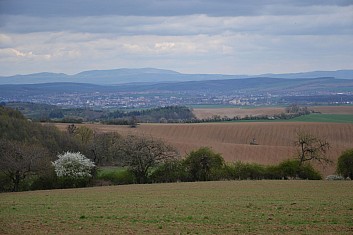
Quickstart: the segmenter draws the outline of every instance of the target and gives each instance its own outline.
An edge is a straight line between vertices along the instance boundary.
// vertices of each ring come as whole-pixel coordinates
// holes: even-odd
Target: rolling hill
[[[302,73],[278,74],[246,75],[234,75],[212,74],[186,74],[180,73],[170,70],[150,68],[130,69],[122,68],[124,69],[102,70],[98,70],[84,71],[73,75],[69,75],[62,73],[47,73],[49,72],[24,75],[4,76],[0,76],[0,84],[30,84],[47,83],[62,82],[85,83],[90,83],[99,85],[133,83],[178,82],[192,81],[215,80],[220,80],[246,78],[270,77],[273,78],[285,78],[290,79],[307,78],[330,77],[338,79],[353,79],[353,70],[323,71],[308,72]]]
[[[250,92],[279,92],[284,93],[289,92],[293,93],[298,92],[344,92],[353,90],[353,80],[329,78],[299,79],[262,78],[247,78],[245,79],[234,79],[212,80],[177,82],[164,82],[124,84],[116,85],[100,85],[84,83],[59,82],[53,83],[29,84],[8,84],[0,85],[0,92],[3,96],[16,94],[25,96],[39,94],[61,93],[68,92],[151,92],[192,92],[231,93],[239,91]]]

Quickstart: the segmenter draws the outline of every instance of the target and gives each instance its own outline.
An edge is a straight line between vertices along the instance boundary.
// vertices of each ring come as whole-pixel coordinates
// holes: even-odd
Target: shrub
[[[228,174],[228,179],[236,179],[240,180],[251,179],[264,179],[266,174],[266,170],[264,166],[254,163],[244,163],[240,161],[238,161],[230,165],[228,165],[226,170]]]
[[[121,168],[117,169],[102,169],[98,171],[97,175],[97,179],[100,180],[109,181],[116,185],[131,184],[135,182],[136,181],[133,173],[127,169]]]
[[[286,160],[278,165],[278,169],[279,175],[281,178],[288,179],[292,179],[296,178],[314,180],[318,180],[322,179],[322,178],[319,172],[314,169],[310,164],[303,164],[301,165],[299,160]]]
[[[45,174],[35,177],[31,185],[31,190],[43,190],[54,189],[58,187],[58,178],[54,170],[50,171]]]
[[[337,173],[342,175],[345,178],[350,177],[348,178],[353,179],[353,149],[349,149],[342,153],[338,160],[337,167]]]
[[[302,165],[299,171],[299,175],[298,173],[299,178],[303,179],[314,180],[321,180],[322,178],[321,174],[312,167],[313,166],[309,164],[306,164]]]
[[[250,179],[254,179],[258,180],[260,179],[264,179],[265,173],[265,167],[259,164],[253,163],[251,164],[246,164],[246,169],[248,173],[248,178]]]
[[[159,166],[151,173],[150,177],[150,181],[156,183],[174,182],[183,181],[188,181],[188,173],[187,173],[185,168],[181,161],[170,161],[163,164]]]
[[[79,152],[75,153],[67,152],[61,155],[58,155],[58,159],[52,163],[55,169],[55,171],[58,177],[80,178],[91,177],[92,175],[91,176],[92,171],[95,166],[93,162],[80,153]]]
[[[186,170],[189,175],[189,180],[194,181],[204,181],[213,180],[212,173],[224,167],[224,161],[223,157],[219,154],[214,152],[209,148],[203,147],[195,151],[190,152],[190,153],[184,161],[184,165]]]
[[[220,168],[216,168],[211,170],[211,176],[210,180],[215,180],[213,181],[220,180],[226,180],[230,179],[228,174],[228,170],[225,164],[224,166]]]
[[[278,167],[281,176],[286,179],[297,178],[299,173],[300,166],[300,162],[297,160],[288,160],[281,162]]]
[[[94,171],[95,167],[94,163],[79,152],[75,153],[67,152],[61,155],[58,155],[58,159],[52,163],[55,169],[56,174],[59,179],[59,185],[64,188],[75,187],[82,187],[87,186],[90,178],[91,178]]]
[[[268,179],[274,179],[272,180],[278,179],[282,179],[283,177],[283,175],[282,175],[280,167],[277,165],[269,165],[271,166],[267,166],[265,170],[265,178]]]
[[[0,192],[4,192],[11,191],[13,188],[13,184],[11,179],[6,175],[4,173],[0,171]]]

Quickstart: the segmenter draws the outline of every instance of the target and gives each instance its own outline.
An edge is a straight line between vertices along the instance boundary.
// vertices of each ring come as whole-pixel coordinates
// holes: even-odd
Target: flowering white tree
[[[75,153],[70,152],[66,152],[66,153],[59,155],[57,160],[53,162],[52,163],[55,169],[56,175],[59,177],[69,177],[67,178],[77,179],[88,178],[92,176],[91,174],[92,170],[95,166],[95,165],[91,160],[87,158],[79,152]]]

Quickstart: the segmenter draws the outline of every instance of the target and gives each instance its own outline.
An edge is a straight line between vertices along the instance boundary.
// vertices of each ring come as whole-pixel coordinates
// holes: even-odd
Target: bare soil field
[[[353,106],[313,106],[308,108],[315,111],[315,112],[319,112],[325,114],[349,114],[353,115]]]
[[[204,119],[211,118],[215,115],[218,115],[222,117],[226,116],[230,118],[232,118],[238,116],[243,119],[246,115],[250,116],[268,115],[269,116],[279,114],[284,112],[286,108],[278,107],[266,107],[264,108],[194,108],[193,111],[194,115],[199,119]]]
[[[330,158],[335,161],[343,151],[349,148],[353,148],[353,124],[325,123],[282,122],[270,123],[214,123],[192,124],[142,124],[135,128],[130,128],[126,126],[103,125],[97,124],[83,124],[93,129],[98,132],[117,132],[123,135],[134,134],[161,139],[177,148],[182,156],[193,150],[203,146],[209,146],[217,152],[221,153],[227,162],[232,162],[240,160],[246,162],[253,162],[263,164],[276,164],[293,156],[296,152],[294,145],[297,131],[305,131],[321,138],[326,138],[331,145],[331,149],[329,153]],[[326,168],[318,167],[319,170],[325,175],[333,174],[335,170],[335,164]],[[67,124],[55,124],[62,130],[66,130]],[[254,137],[259,145],[249,145]]]
[[[226,116],[232,118],[238,116],[242,118],[246,116],[252,116],[267,115],[269,116],[284,113],[286,108],[282,107],[262,107],[260,108],[193,108],[193,112],[197,118],[202,119],[212,118],[214,115],[218,115],[222,117]],[[311,110],[325,114],[353,114],[353,106],[310,106],[308,110]]]

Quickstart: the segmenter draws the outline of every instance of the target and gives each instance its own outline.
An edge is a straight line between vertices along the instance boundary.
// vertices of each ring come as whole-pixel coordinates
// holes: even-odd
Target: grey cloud
[[[220,0],[216,1],[208,0],[150,0],[147,5],[145,0],[123,0],[119,1],[107,0],[98,1],[88,0],[69,0],[57,1],[35,0],[0,0],[0,31],[8,33],[57,32],[61,31],[110,34],[121,35],[172,35],[221,34],[229,32],[268,34],[351,34],[353,26],[353,1],[336,1],[328,0],[320,1],[320,6],[317,1],[299,0],[295,1],[287,0],[276,0],[266,1],[260,0],[236,1]]]
[[[95,0],[64,0],[58,1],[36,0],[0,0],[0,10],[1,14],[7,14],[24,15],[48,17],[53,16],[91,16],[114,15],[119,15],[126,16],[130,15],[137,16],[176,16],[196,14],[204,14],[212,16],[240,16],[253,15],[276,14],[283,14],[282,9],[288,6],[293,7],[298,10],[304,7],[319,5],[342,6],[353,5],[352,1],[348,0],[324,0],[320,1],[312,0],[256,0],[238,1],[220,0],[216,1],[212,0],[148,0],[103,0],[99,1]],[[286,10],[284,14],[294,14],[299,13],[292,10]]]
[[[227,0],[101,0],[63,0],[59,1],[37,0],[0,0],[0,72],[5,74],[50,71],[73,73],[90,69],[105,69],[121,67],[157,67],[173,69],[183,72],[246,73],[290,72],[304,70],[324,70],[346,68],[352,68],[351,62],[353,57],[353,1],[275,0],[266,1],[260,0],[237,1]]]
[[[39,35],[18,35],[13,37],[14,42],[19,40],[23,43],[12,50],[3,50],[2,63],[2,73],[26,73],[30,68],[33,72],[48,71],[56,71],[60,68],[59,72],[75,73],[83,70],[124,67],[155,67],[168,68],[180,71],[191,65],[187,71],[198,73],[204,72],[211,73],[253,73],[282,72],[306,70],[351,68],[353,41],[351,36],[288,36],[254,35],[202,36],[167,37],[163,36],[130,36],[107,39],[87,37],[83,42],[78,41],[86,35],[72,35],[68,33],[56,33],[50,36],[51,40],[47,43],[47,35],[43,33]],[[12,54],[11,58],[5,59],[6,54]],[[14,61],[22,67],[13,66]],[[26,41],[32,42],[30,46],[26,45]]]
[[[267,34],[280,35],[319,35],[342,34],[353,34],[353,6],[349,7],[336,7],[327,14],[327,9],[312,9],[313,14],[309,15],[296,15],[278,16],[274,15],[230,17],[213,17],[205,15],[194,15],[179,17],[175,16],[171,17],[122,16],[97,16],[75,17],[53,17],[45,19],[39,17],[25,16],[7,16],[7,19],[0,28],[2,32],[15,33],[52,32],[76,32],[98,34],[111,34],[116,36],[129,35],[155,35],[174,36],[206,34],[207,35],[219,35],[231,33]]]

